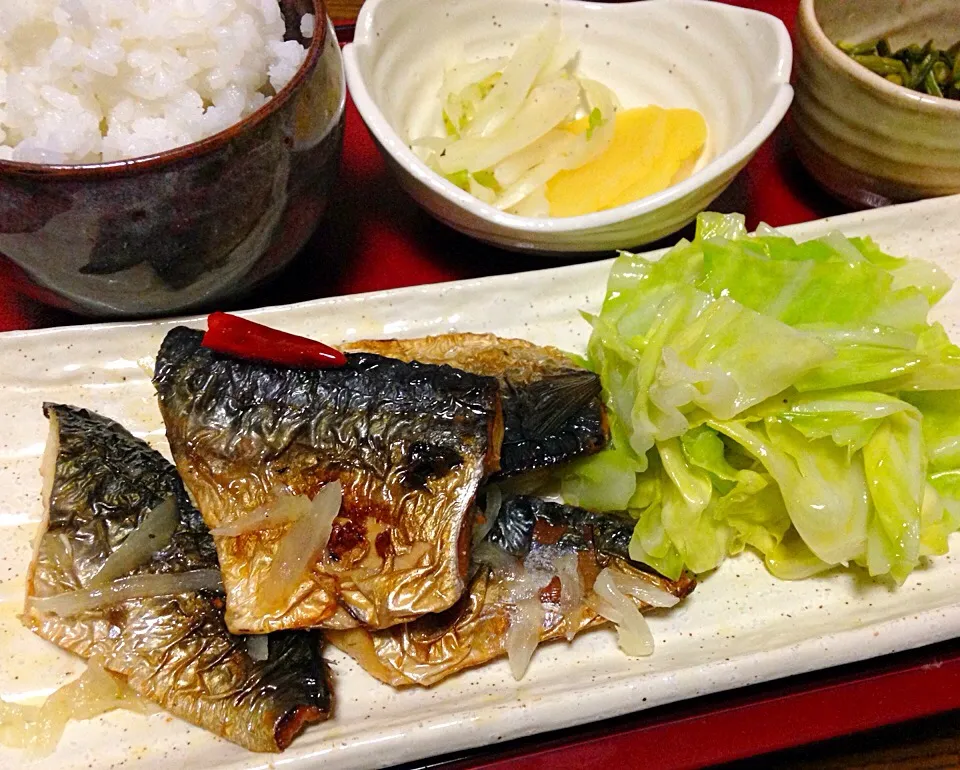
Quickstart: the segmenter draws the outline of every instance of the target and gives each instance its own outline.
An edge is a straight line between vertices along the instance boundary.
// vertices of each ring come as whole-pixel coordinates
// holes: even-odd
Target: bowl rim
[[[379,6],[392,0],[366,0],[358,16],[354,41],[346,45],[343,50],[348,87],[360,115],[377,140],[390,156],[421,183],[446,200],[482,220],[514,233],[569,233],[605,227],[647,215],[706,187],[751,156],[782,120],[793,98],[793,89],[789,82],[792,65],[793,47],[789,32],[781,20],[761,11],[702,0],[635,0],[631,2],[603,3],[586,0],[565,0],[565,6],[585,6],[598,13],[617,15],[639,7],[682,6],[708,7],[713,12],[733,17],[758,19],[774,32],[777,45],[777,55],[772,67],[770,83],[776,90],[765,113],[738,141],[682,182],[628,204],[588,214],[568,217],[527,217],[505,212],[481,201],[434,172],[411,150],[389,123],[368,90],[357,60],[357,50],[371,43],[373,34],[372,17]]]
[[[303,62],[285,86],[262,106],[239,121],[216,133],[196,141],[157,153],[112,161],[75,164],[44,164],[0,159],[0,175],[28,176],[36,178],[53,176],[58,179],[79,178],[96,178],[130,174],[145,170],[156,171],[168,166],[173,166],[216,151],[240,135],[262,123],[287,103],[318,62],[332,29],[327,17],[325,0],[308,0],[312,4],[314,19],[314,33]]]
[[[816,14],[815,0],[800,0],[797,13],[798,23],[798,31],[804,34],[811,46],[828,65],[864,87],[892,105],[943,117],[960,118],[960,100],[954,100],[921,93],[903,86],[896,85],[870,71],[865,67],[855,62],[838,48],[823,29]]]

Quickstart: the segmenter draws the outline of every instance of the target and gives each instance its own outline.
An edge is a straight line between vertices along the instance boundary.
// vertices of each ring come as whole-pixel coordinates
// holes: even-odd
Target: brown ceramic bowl
[[[80,165],[45,165],[0,161],[0,255],[25,292],[58,306],[90,315],[109,317],[146,317],[210,308],[225,299],[246,293],[287,264],[302,247],[315,228],[336,177],[343,138],[345,86],[339,47],[321,0],[280,0],[288,37],[309,46],[305,61],[284,90],[237,125],[203,140],[159,154],[122,161]],[[306,13],[316,14],[316,33],[310,41],[300,38],[300,19]]]
[[[797,150],[805,166],[833,195],[857,205],[875,206],[960,192],[960,101],[930,96],[891,83],[852,60],[836,46],[837,41],[860,42],[886,36],[894,47],[931,40],[945,48],[960,40],[960,2],[956,0],[800,0],[795,36],[797,51],[794,84],[796,94],[792,110]]]

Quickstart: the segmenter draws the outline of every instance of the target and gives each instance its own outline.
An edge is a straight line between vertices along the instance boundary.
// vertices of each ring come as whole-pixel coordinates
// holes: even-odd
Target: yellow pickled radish
[[[579,168],[558,173],[547,183],[546,194],[552,216],[575,216],[621,205],[664,189],[690,173],[706,141],[706,123],[698,112],[687,109],[665,109],[655,105],[627,110],[616,114],[613,141],[601,155]],[[584,119],[570,125],[567,130],[581,132],[587,129],[588,121]]]
[[[694,110],[684,109],[667,110],[667,141],[664,150],[645,178],[639,178],[635,184],[608,203],[607,208],[623,205],[660,191],[688,177],[693,170],[706,142],[707,128],[703,116]]]
[[[609,201],[615,198],[646,174],[662,151],[666,140],[666,110],[656,106],[627,110],[616,115],[613,139],[608,147],[600,156],[577,168],[558,172],[546,185],[546,195],[552,216],[573,216],[592,212],[607,207]],[[587,119],[582,119],[570,125],[568,129],[579,134],[587,129]]]

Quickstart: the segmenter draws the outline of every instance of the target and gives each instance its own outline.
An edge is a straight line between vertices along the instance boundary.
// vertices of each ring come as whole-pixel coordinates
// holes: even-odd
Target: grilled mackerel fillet
[[[599,451],[606,445],[609,434],[598,375],[575,365],[559,349],[535,345],[525,340],[504,338],[492,334],[451,333],[441,335],[399,340],[366,340],[347,344],[345,350],[371,352],[405,361],[450,365],[471,373],[495,377],[501,384],[504,420],[504,435],[500,453],[500,468],[496,476],[505,477],[538,470]]]
[[[511,619],[532,578],[540,588],[534,595],[544,613],[538,636],[542,642],[572,637],[579,632],[608,623],[590,607],[591,588],[600,570],[606,566],[643,580],[681,599],[694,589],[696,579],[687,572],[674,582],[629,559],[628,548],[633,529],[633,521],[520,495],[506,500],[488,537],[475,552],[475,572],[468,591],[459,603],[444,613],[382,631],[355,629],[328,633],[329,641],[355,659],[372,676],[395,687],[432,685],[460,671],[507,655]],[[557,569],[566,554],[568,560],[567,569]],[[577,586],[564,585],[565,581],[574,581]],[[639,609],[647,606],[638,601]]]
[[[168,333],[157,356],[155,383],[173,457],[187,487],[210,528],[232,523],[274,500],[278,490],[313,497],[324,483],[337,480],[343,485],[343,503],[326,549],[280,609],[264,612],[260,594],[284,528],[215,538],[227,599],[226,622],[233,633],[261,633],[280,629],[369,627],[383,628],[447,609],[458,601],[466,588],[474,497],[482,480],[498,469],[503,427],[500,389],[497,380],[441,365],[406,362],[371,353],[349,353],[344,367],[308,370],[240,360],[202,348],[200,332],[179,326]]]
[[[27,584],[28,605],[22,618],[26,626],[42,637],[84,658],[97,657],[107,669],[126,678],[133,690],[177,716],[253,751],[282,751],[307,724],[328,718],[332,704],[326,668],[320,657],[320,639],[313,632],[289,632],[268,636],[268,659],[256,662],[247,652],[245,637],[229,635],[224,621],[222,592],[203,591],[129,600],[66,617],[32,609],[30,599],[51,596],[84,587],[150,511],[174,496],[179,520],[169,543],[129,575],[172,573],[218,568],[213,542],[197,510],[191,504],[172,464],[116,423],[94,413],[68,406],[47,404],[43,407],[51,426],[45,462],[45,517]]]

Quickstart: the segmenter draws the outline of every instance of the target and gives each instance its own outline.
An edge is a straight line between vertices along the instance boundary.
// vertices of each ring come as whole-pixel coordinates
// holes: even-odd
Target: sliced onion
[[[511,208],[507,209],[508,212],[519,216],[532,217],[544,217],[549,216],[550,205],[545,193],[545,185],[533,191],[526,197]]]
[[[0,744],[13,748],[30,748],[38,738],[33,737],[39,732],[34,726],[40,711],[40,706],[27,705],[7,702],[0,699]]]
[[[546,183],[561,171],[577,168],[589,162],[606,150],[613,138],[615,110],[615,98],[610,90],[595,81],[583,80],[582,86],[587,98],[589,112],[596,108],[603,118],[601,124],[591,132],[589,138],[586,132],[575,135],[565,131],[571,139],[565,144],[556,146],[546,155],[541,163],[532,167],[503,190],[497,201],[497,206],[504,210],[516,207],[519,203],[539,190],[545,190]],[[509,175],[500,170],[504,177]]]
[[[472,561],[476,564],[484,564],[490,567],[499,574],[511,577],[516,576],[521,571],[523,567],[519,560],[498,546],[484,539],[474,547],[471,555]]]
[[[281,611],[286,609],[300,583],[327,545],[331,534],[334,520],[339,512],[342,500],[342,486],[338,480],[323,486],[312,500],[308,513],[293,523],[283,535],[261,588],[259,599],[262,608],[267,612]]]
[[[558,17],[554,17],[535,35],[520,42],[510,59],[502,68],[502,75],[478,108],[473,120],[467,130],[468,136],[485,136],[505,125],[520,111],[538,75],[549,62],[560,37],[560,26]]]
[[[269,657],[269,643],[268,636],[264,634],[258,635],[248,635],[246,638],[246,646],[247,652],[251,659],[255,661],[266,661]]]
[[[123,680],[106,671],[97,661],[91,660],[82,676],[52,693],[40,707],[9,703],[0,700],[0,743],[15,748],[27,749],[36,756],[44,756],[53,751],[60,739],[68,721],[88,719],[117,708],[125,708],[140,711],[142,702]]]
[[[298,520],[311,511],[311,503],[306,497],[285,492],[278,494],[270,504],[258,508],[230,523],[210,530],[212,535],[217,536],[235,537],[252,532],[278,528]]]
[[[614,571],[608,567],[601,570],[594,584],[595,599],[592,603],[596,612],[617,626],[619,647],[629,656],[650,656],[654,649],[654,640],[646,621],[633,601],[618,587]]]
[[[502,502],[502,494],[500,488],[495,484],[490,484],[485,487],[484,519],[483,523],[474,527],[472,538],[472,543],[474,548],[484,541],[494,526],[500,511]]]
[[[497,195],[494,190],[477,182],[473,176],[468,177],[468,187],[471,195],[485,203],[494,204],[497,199]]]
[[[117,549],[112,552],[88,583],[88,587],[102,587],[120,577],[127,575],[138,567],[146,563],[159,551],[168,545],[179,524],[179,513],[175,497],[171,494],[159,505],[148,512],[137,527],[131,531]]]
[[[475,62],[466,62],[454,64],[445,71],[441,93],[441,98],[445,102],[449,96],[459,94],[470,85],[483,80],[502,70],[509,60],[506,56],[482,59]]]
[[[558,76],[564,76],[571,77],[575,76],[580,53],[573,39],[561,36],[552,51],[549,59],[535,80],[535,84],[546,82]]]
[[[443,152],[450,143],[450,140],[445,138],[431,136],[429,137],[421,137],[410,141],[413,148],[423,148],[431,151],[435,153]]]
[[[551,547],[536,547],[529,552],[519,570],[512,575],[506,583],[505,600],[510,603],[510,613],[506,644],[506,648],[512,673],[518,681],[522,677],[541,638],[545,614],[541,600],[541,591],[550,583],[557,572],[558,550]]]
[[[539,596],[535,595],[519,601],[511,606],[509,624],[507,632],[506,647],[511,672],[516,680],[520,680],[526,671],[533,654],[539,643],[545,614]]]
[[[132,599],[190,593],[201,590],[223,591],[220,571],[216,569],[199,569],[179,573],[145,574],[118,579],[102,587],[94,587],[75,590],[48,597],[31,597],[28,601],[29,607],[38,611],[63,616],[72,616],[91,610],[99,609]]]
[[[416,139],[411,145],[428,165],[442,175],[452,178],[479,200],[515,214],[526,216],[548,216],[550,207],[545,194],[547,182],[559,172],[580,167],[605,151],[613,139],[615,113],[619,103],[610,89],[595,81],[578,77],[579,54],[574,43],[561,36],[558,16],[553,16],[537,34],[522,41],[508,60],[491,60],[462,64],[447,70],[440,92],[445,135]],[[580,116],[591,116],[598,111],[602,121],[590,120],[590,130],[575,132],[568,130],[569,124]],[[474,178],[479,172],[492,173],[497,185],[478,184]],[[462,174],[469,182],[459,181]]]
[[[613,577],[617,588],[624,594],[652,607],[663,608],[672,607],[679,603],[680,599],[659,586],[638,576],[614,570]]]
[[[551,157],[567,153],[571,150],[577,139],[575,135],[568,131],[560,129],[553,129],[545,134],[536,141],[512,154],[499,163],[493,170],[494,176],[498,183],[505,188],[514,184],[529,170],[539,165]]]
[[[575,81],[558,78],[548,83],[537,87],[531,92],[519,111],[493,136],[470,136],[450,144],[443,155],[438,157],[437,162],[442,173],[454,173],[465,169],[471,173],[490,168],[538,139],[560,123],[573,117],[578,107],[580,89]]]
[[[561,593],[559,602],[560,610],[567,625],[566,636],[568,640],[572,640],[576,632],[576,624],[572,622],[583,601],[583,583],[579,568],[579,562],[576,554],[568,552],[562,554],[554,560],[554,571],[560,581]]]
[[[567,161],[563,156],[550,158],[537,166],[531,169],[512,185],[504,190],[496,202],[497,207],[503,210],[509,209],[514,207],[529,196],[543,189],[547,182],[559,172],[567,168]]]
[[[512,673],[517,680],[522,677],[541,638],[546,615],[541,600],[541,592],[556,577],[560,579],[561,590],[559,605],[565,619],[573,619],[583,600],[583,587],[576,553],[562,551],[554,546],[536,545],[521,562],[485,539],[475,547],[473,554],[474,563],[488,563],[502,581],[504,587],[502,598],[509,606],[509,617],[506,641],[506,648]],[[571,623],[567,632],[568,640],[574,637],[576,624]]]

